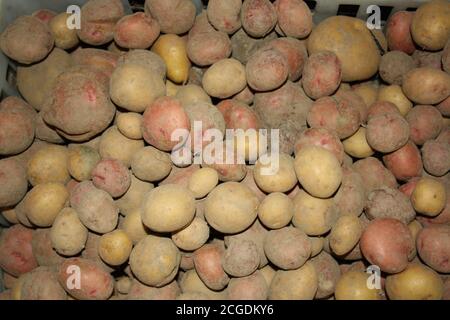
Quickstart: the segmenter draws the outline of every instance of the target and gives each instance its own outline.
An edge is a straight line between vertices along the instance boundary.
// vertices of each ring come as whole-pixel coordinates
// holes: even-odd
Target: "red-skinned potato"
[[[226,1],[216,0],[212,0],[208,2],[207,9],[207,14],[209,22],[218,30],[230,34],[232,34],[240,28],[241,24],[240,13],[242,5],[242,0],[232,0]]]
[[[159,24],[156,20],[142,12],[139,12],[132,15],[125,16],[117,22],[114,32],[114,37],[115,43],[121,47],[131,49],[144,49],[149,48],[158,37],[160,32],[160,28]]]
[[[386,27],[386,36],[388,44],[390,50],[399,50],[404,52],[407,54],[411,54],[415,51],[415,46],[411,36],[410,29],[414,13],[405,11],[399,11],[395,13],[388,19]]]
[[[387,155],[383,156],[383,161],[386,166],[398,180],[403,181],[407,181],[414,177],[420,177],[423,169],[422,160],[420,153],[416,145],[410,140],[406,145],[395,151]]]
[[[439,134],[443,126],[442,116],[438,110],[434,107],[429,105],[417,105],[409,111],[405,118],[406,118],[410,128],[410,139],[417,145],[422,145],[428,140],[436,138]]]
[[[220,290],[224,288],[229,282],[229,278],[223,269],[222,264],[222,259],[224,252],[223,248],[219,245],[215,244],[207,244],[195,251],[194,256],[194,263],[196,271],[199,276],[205,284],[208,287],[213,290]]]
[[[295,144],[295,149],[294,151],[296,155],[302,148],[310,145],[314,145],[322,147],[328,150],[334,154],[338,160],[342,163],[344,156],[344,148],[342,144],[336,134],[324,128],[309,128],[302,132]]]
[[[274,28],[277,21],[277,14],[275,9],[272,3],[268,0],[244,0],[241,10],[241,20],[243,29],[251,36],[257,38],[263,37],[269,33]]]
[[[417,239],[417,244],[418,254],[425,263],[438,272],[445,273],[450,273],[450,225],[436,225],[434,226],[430,226],[423,229],[419,232]]]
[[[18,161],[12,158],[0,159],[0,184],[3,188],[0,188],[0,208],[2,208],[16,205],[20,201],[22,200],[26,193],[28,188],[28,184],[26,172],[24,168],[20,164]]]
[[[422,154],[424,166],[425,170],[429,173],[434,176],[442,176],[446,174],[450,169],[450,144],[445,142],[441,142],[436,140],[429,140],[425,142],[422,148]]]
[[[196,11],[195,5],[192,1],[184,0],[170,0],[166,1],[152,0],[146,0],[145,5],[145,10],[146,14],[150,15],[157,20],[160,25],[162,33],[171,34],[182,34],[188,31],[194,23]]]
[[[395,178],[391,172],[385,168],[381,162],[377,159],[373,157],[369,157],[358,161],[354,163],[353,167],[362,177],[367,194],[381,186],[385,186],[393,188],[397,188],[397,182]]]
[[[281,30],[283,34],[289,37],[299,38],[303,38],[307,37],[310,33],[313,27],[313,23],[311,11],[305,2],[301,0],[277,0],[274,4],[277,13],[278,19],[278,26]]]

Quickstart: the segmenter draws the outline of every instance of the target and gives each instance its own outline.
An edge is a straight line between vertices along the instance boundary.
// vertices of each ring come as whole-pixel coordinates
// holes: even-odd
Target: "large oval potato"
[[[246,72],[244,66],[236,59],[231,58],[221,60],[213,64],[205,73],[202,81],[204,90],[211,96],[223,99],[229,97],[242,91],[246,86]]]
[[[409,99],[418,104],[436,104],[442,101],[450,95],[450,76],[449,74],[437,69],[429,67],[422,67],[413,69],[404,75],[402,87],[404,93]]]

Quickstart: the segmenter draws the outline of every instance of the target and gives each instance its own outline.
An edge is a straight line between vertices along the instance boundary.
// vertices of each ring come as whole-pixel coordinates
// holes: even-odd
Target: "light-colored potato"
[[[148,230],[142,222],[141,213],[141,208],[136,208],[138,209],[133,209],[129,212],[122,221],[120,227],[128,236],[135,245],[146,236],[148,235]]]
[[[133,172],[136,177],[142,180],[152,182],[159,181],[163,179],[168,176],[172,169],[172,163],[170,155],[155,148],[151,146],[148,146],[137,151],[132,158],[131,163],[131,167]]]
[[[411,196],[411,201],[414,207],[417,212],[427,216],[436,216],[444,209],[446,202],[446,192],[445,187],[442,182],[435,179],[425,177],[420,179],[417,183]]]
[[[206,243],[209,237],[209,227],[207,223],[201,218],[195,217],[189,225],[183,229],[173,234],[172,235],[172,240],[176,246],[183,250],[190,251],[196,250]]]
[[[377,289],[372,289],[368,287],[369,274],[364,272],[354,270],[356,271],[349,271],[343,274],[339,280],[336,285],[335,294],[335,300],[381,300],[381,290]]]
[[[115,266],[121,265],[127,261],[130,255],[133,245],[132,241],[125,231],[120,230],[116,230],[109,233],[102,235],[99,241],[99,246],[98,248],[99,254],[103,261],[110,265]]]
[[[210,104],[212,103],[211,99],[208,95],[203,89],[203,88],[197,85],[193,84],[188,84],[184,86],[180,86],[177,90],[175,97],[185,106],[196,103],[201,102],[205,102]]]
[[[294,167],[294,159],[289,155],[281,152],[276,158],[263,156],[256,162],[253,172],[254,178],[256,183],[260,189],[268,193],[275,192],[286,192],[292,189],[298,182]]]
[[[188,187],[194,194],[197,199],[205,197],[207,195],[218,185],[219,179],[217,171],[211,168],[201,168],[192,174],[192,175],[189,179],[188,183]]]
[[[150,229],[157,232],[173,232],[181,229],[187,226],[194,218],[196,208],[195,205],[195,198],[190,190],[181,186],[173,184],[166,184],[158,187],[150,191],[146,197],[142,205],[142,222]]]
[[[284,194],[279,192],[275,192],[268,195],[261,203],[258,208],[258,218],[267,228],[272,229],[278,229],[284,227],[289,224],[292,219],[294,212],[294,205],[292,201],[288,196]]]
[[[450,75],[443,71],[435,68],[427,67],[422,67],[413,69],[404,75],[402,86],[402,89],[404,93],[409,99],[417,104],[427,105],[430,104],[436,104],[447,98],[450,94]]]
[[[116,121],[118,129],[122,134],[128,138],[138,140],[143,138],[141,129],[142,123],[142,115],[138,113],[128,112],[130,113],[121,113],[117,116]]]
[[[297,153],[294,165],[298,179],[302,186],[313,196],[323,198],[327,198],[335,193],[342,181],[342,172],[340,164],[336,157],[329,151],[323,148],[316,146],[307,146]]]
[[[324,238],[322,237],[309,237],[309,239],[311,243],[311,257],[313,257],[317,255],[324,250]]]
[[[204,90],[211,96],[223,99],[230,97],[242,91],[247,86],[245,67],[236,59],[231,58],[221,60],[213,64],[204,74],[202,82]]]
[[[303,190],[302,190],[294,197],[294,213],[292,221],[293,225],[304,231],[307,235],[314,236],[322,235],[329,231],[335,222],[338,216],[338,211],[333,199],[322,199],[313,197]]]
[[[71,15],[67,13],[63,12],[51,19],[49,23],[49,27],[53,35],[55,42],[55,46],[64,50],[71,49],[78,45],[79,41],[77,34],[77,29],[69,29],[67,26],[67,22]]]
[[[346,254],[352,250],[358,243],[361,236],[363,230],[362,226],[358,217],[351,215],[343,215],[338,218],[336,222],[333,226],[331,230],[329,241],[330,247],[334,253],[338,255],[342,255]]]
[[[142,181],[138,179],[133,175],[131,177],[131,183],[130,187],[126,193],[120,198],[115,201],[119,208],[120,212],[123,216],[127,216],[130,212],[134,212],[138,209],[140,209],[145,196],[150,190],[154,188],[154,185],[150,183]]]
[[[375,152],[370,146],[367,142],[366,135],[366,127],[360,127],[357,132],[342,142],[344,147],[345,152],[351,156],[358,158],[364,158],[372,156]]]
[[[389,86],[381,86],[378,91],[377,101],[385,101],[393,103],[400,111],[401,115],[405,116],[413,107],[413,103],[407,98],[403,92],[401,87],[398,85],[391,85]]]
[[[69,181],[70,177],[67,166],[68,151],[66,147],[54,145],[48,145],[36,152],[28,162],[27,171],[28,179],[33,186],[37,185],[37,184],[50,182],[65,183]]]
[[[79,253],[84,249],[88,235],[88,230],[81,222],[76,211],[71,208],[64,208],[57,216],[50,230],[50,237],[53,248],[60,254],[67,256],[73,256]]]
[[[68,170],[71,176],[78,181],[90,180],[92,171],[100,160],[100,156],[97,150],[91,147],[84,145],[69,145],[68,162]]]

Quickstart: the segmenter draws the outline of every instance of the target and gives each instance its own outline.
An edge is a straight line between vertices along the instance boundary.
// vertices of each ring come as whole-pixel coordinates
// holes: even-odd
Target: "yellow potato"
[[[71,208],[64,208],[57,216],[50,230],[50,237],[53,248],[61,255],[70,256],[76,255],[84,249],[88,235],[88,230],[81,222],[76,211]]]
[[[154,188],[154,185],[150,183],[142,181],[138,179],[133,175],[131,177],[131,183],[130,187],[126,193],[120,198],[115,201],[119,208],[120,212],[123,216],[127,216],[130,212],[134,212],[138,209],[140,209],[145,196],[148,192]]]
[[[132,241],[125,231],[121,230],[116,230],[109,233],[102,235],[99,241],[99,246],[98,248],[100,257],[104,260],[103,261],[110,265],[115,266],[121,265],[127,261],[130,255],[133,245]]]
[[[217,171],[211,168],[204,167],[198,170],[193,173],[189,179],[188,183],[188,187],[194,194],[197,199],[203,198],[208,194],[218,185],[219,179]]]
[[[149,146],[141,149],[136,152],[132,158],[131,163],[131,167],[133,172],[136,177],[142,180],[152,182],[159,181],[163,179],[168,176],[172,169],[172,162],[169,154],[159,150],[151,146]]]
[[[54,37],[55,41],[55,46],[65,50],[73,48],[78,45],[79,41],[77,34],[77,30],[72,28],[72,30],[67,27],[67,22],[70,16],[70,14],[64,12],[59,14],[50,20],[49,27]]]
[[[351,215],[344,215],[339,217],[335,224],[333,226],[331,230],[329,241],[330,247],[335,254],[339,255],[343,255],[349,253],[358,243],[361,236],[363,230],[362,226],[358,217]]]
[[[393,103],[399,109],[400,113],[404,116],[412,109],[413,105],[411,101],[407,98],[403,92],[401,87],[398,85],[392,85],[388,86],[381,86],[378,93],[377,101],[385,101]]]
[[[415,210],[419,213],[424,215],[433,217],[438,215],[444,208],[446,204],[446,191],[445,187],[443,183],[435,179],[425,177],[420,179],[416,185],[413,192],[411,196],[411,201]]]
[[[329,151],[321,147],[315,146],[306,146],[297,153],[294,164],[296,173],[299,181],[306,191],[315,197],[328,198],[334,194],[340,185],[342,180],[342,170],[338,159]]]
[[[175,95],[176,98],[185,106],[196,103],[201,102],[205,102],[211,104],[212,104],[211,98],[209,96],[200,86],[193,84],[186,84],[188,85],[178,87],[178,89]]]
[[[315,198],[303,190],[302,190],[294,197],[294,213],[292,221],[293,225],[301,229],[309,236],[317,236],[322,235],[329,231],[336,220],[338,215],[338,211],[333,199],[327,199]]]
[[[121,224],[120,227],[128,236],[134,244],[136,244],[148,235],[148,232],[142,221],[141,215],[141,211],[140,207],[135,209],[131,209],[131,211],[126,215]]]
[[[191,64],[187,56],[186,47],[186,42],[180,37],[174,34],[166,34],[160,36],[153,46],[152,51],[159,55],[163,59],[166,64],[167,68],[167,77],[175,83],[185,83],[187,80],[189,75],[189,71]]]
[[[138,113],[128,112],[130,113],[120,113],[117,117],[116,122],[118,129],[122,134],[128,138],[133,139],[138,139],[136,140],[142,139],[142,132],[141,128],[142,124],[142,115]]]
[[[367,142],[366,135],[366,128],[360,127],[356,133],[346,139],[342,142],[346,153],[356,158],[364,158],[372,156],[374,154],[374,150],[371,148]]]
[[[268,287],[270,287],[272,281],[276,273],[276,270],[269,265],[267,265],[260,269],[259,270],[260,272],[266,281]]]
[[[265,197],[259,206],[258,211],[258,215],[259,219],[267,228],[272,229],[278,229],[284,227],[288,225],[292,219],[294,212],[294,205],[291,199],[286,195],[282,193],[276,192],[277,193],[272,193]]]
[[[373,289],[368,287],[369,274],[364,272],[354,270],[356,271],[349,271],[343,274],[338,281],[336,285],[335,294],[335,300],[381,300],[381,290],[374,288]]]
[[[70,180],[70,177],[67,164],[68,156],[68,151],[66,147],[54,145],[47,145],[35,153],[28,162],[27,171],[28,179],[33,186],[43,183],[54,182],[65,184]]]
[[[386,291],[389,298],[393,300],[441,300],[442,298],[444,289],[443,282],[438,274],[430,268],[424,265],[417,263],[411,263],[405,270],[399,273],[387,276],[385,286],[386,284]]]
[[[65,206],[69,198],[69,192],[63,184],[59,183],[43,183],[36,186],[25,196],[24,203],[26,215],[33,224],[40,227],[50,227],[59,213]]]
[[[69,145],[68,162],[68,170],[71,176],[78,181],[83,181],[91,179],[91,173],[97,164],[101,159],[98,151],[91,147],[84,145]]]
[[[367,106],[369,106],[375,102],[377,98],[378,94],[378,86],[373,83],[369,82],[364,82],[366,83],[359,84],[359,85],[352,88],[353,92],[354,92],[362,98]]]
[[[179,281],[181,289],[183,293],[187,293],[196,292],[204,294],[211,299],[216,300],[222,300],[226,299],[226,290],[218,291],[214,291],[208,288],[200,278],[194,268],[193,270],[189,270],[181,276]]]
[[[256,163],[253,172],[255,181],[259,188],[267,193],[276,192],[286,192],[292,189],[298,182],[294,167],[294,159],[289,155],[281,152],[278,156],[277,163],[271,160],[268,164],[266,159],[263,163],[262,156]],[[272,157],[268,158],[272,160]]]
[[[245,67],[236,59],[231,58],[229,59],[223,59],[215,63],[210,67],[208,68],[203,77],[202,82],[204,89],[210,96],[223,99],[230,97],[242,91],[247,86]]]
[[[403,76],[402,90],[409,99],[417,104],[428,105],[436,104],[447,98],[450,94],[450,75],[442,70],[430,67],[419,67],[411,70]]]
[[[203,219],[196,217],[187,227],[177,232],[172,235],[172,240],[178,248],[187,251],[191,251],[195,250],[199,248],[206,243],[209,237],[209,227],[207,223]]]
[[[309,237],[309,238],[311,245],[311,257],[313,257],[319,254],[323,250],[324,246],[324,238],[320,237]]]

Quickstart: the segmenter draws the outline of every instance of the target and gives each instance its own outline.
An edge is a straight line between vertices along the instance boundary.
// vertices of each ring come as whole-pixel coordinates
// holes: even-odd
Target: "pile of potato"
[[[90,0],[81,8],[81,29],[70,30],[65,23],[69,15],[44,9],[16,19],[0,36],[0,50],[17,63],[17,87],[22,97],[6,97],[0,103],[0,212],[11,225],[0,235],[0,264],[7,290],[0,294],[0,299],[339,299],[450,299],[450,1],[434,0],[420,6],[416,12],[396,12],[389,18],[385,30],[369,30],[364,20],[336,15],[314,25],[310,8],[301,0],[209,0],[199,15],[192,0],[146,0],[145,11],[126,15],[121,0]],[[195,121],[201,121],[204,131],[192,138],[202,139],[207,129],[280,129],[279,169],[268,176],[264,173],[270,164],[260,159],[254,163],[174,165],[171,151],[181,143],[170,138],[175,129],[192,130]],[[368,286],[371,274],[365,268],[375,265],[381,270],[380,288]]]

